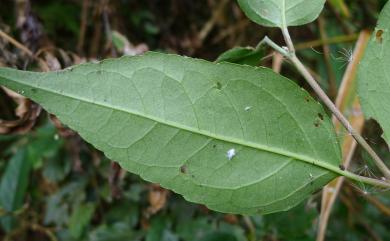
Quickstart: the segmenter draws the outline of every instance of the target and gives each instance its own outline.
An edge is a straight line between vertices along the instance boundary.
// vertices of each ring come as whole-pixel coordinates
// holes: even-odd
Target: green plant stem
[[[386,181],[383,181],[378,179],[370,178],[358,175],[348,171],[345,171],[338,173],[345,177],[350,179],[351,180],[361,183],[364,183],[369,185],[378,187],[386,189],[390,189],[390,183]]]
[[[266,36],[259,44],[257,48],[263,44],[267,44],[274,49],[279,52],[284,56],[288,58],[302,75],[313,89],[318,96],[331,111],[340,122],[354,138],[368,153],[373,159],[375,163],[380,170],[383,174],[386,179],[390,179],[390,171],[381,159],[371,147],[365,140],[352,126],[349,122],[330,99],[322,89],[314,78],[303,64],[298,58],[295,53],[295,49],[288,30],[286,26],[281,29],[285,40],[287,45],[288,51],[284,48],[279,46]],[[364,176],[359,181],[365,182],[369,184],[367,180],[363,181]],[[380,181],[378,180],[369,178],[370,182],[373,180]],[[348,177],[352,179],[357,180],[350,176]],[[383,183],[389,183],[388,181]],[[390,185],[386,187],[390,187]]]
[[[288,50],[281,47],[266,36],[259,42],[260,43],[256,46],[256,50],[258,50],[262,45],[266,44],[273,48],[274,49],[278,52],[285,56],[289,54]]]

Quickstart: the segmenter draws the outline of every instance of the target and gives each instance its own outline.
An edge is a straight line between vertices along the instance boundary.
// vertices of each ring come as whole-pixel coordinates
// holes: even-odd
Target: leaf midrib
[[[244,146],[263,151],[291,158],[311,164],[322,168],[335,173],[338,175],[343,175],[343,172],[337,167],[329,163],[322,161],[314,159],[305,155],[295,153],[277,148],[270,147],[265,145],[253,142],[248,141],[244,141],[238,138],[233,137],[229,137],[212,133],[204,130],[198,129],[191,127],[175,122],[168,120],[166,120],[133,110],[126,109],[114,106],[107,102],[95,101],[82,97],[68,93],[61,92],[61,93],[53,89],[45,88],[41,86],[35,85],[29,83],[23,82],[13,79],[8,79],[27,87],[35,88],[54,94],[98,106],[111,109],[154,121],[171,127],[181,129],[186,131],[222,141],[239,145]],[[102,72],[106,72],[105,70],[99,70]]]

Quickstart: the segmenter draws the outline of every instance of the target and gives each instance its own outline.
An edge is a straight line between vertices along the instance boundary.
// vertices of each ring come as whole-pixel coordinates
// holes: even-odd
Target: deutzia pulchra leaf
[[[251,20],[261,25],[269,27],[277,27],[281,28],[290,26],[294,26],[303,25],[311,22],[317,18],[322,10],[325,4],[325,0],[238,0],[240,7]]]
[[[151,182],[157,183],[182,195],[190,201],[207,205],[211,209],[222,212],[242,214],[270,213],[290,209],[336,177],[341,158],[340,149],[332,124],[321,105],[311,98],[309,94],[294,83],[269,69],[226,63],[215,63],[173,55],[149,53],[142,56],[128,57],[96,63],[84,64],[62,71],[49,73],[25,72],[7,68],[0,68],[0,84],[16,91],[41,104],[47,111],[56,115],[62,122],[78,132],[83,138],[113,160],[118,161],[123,168]]]

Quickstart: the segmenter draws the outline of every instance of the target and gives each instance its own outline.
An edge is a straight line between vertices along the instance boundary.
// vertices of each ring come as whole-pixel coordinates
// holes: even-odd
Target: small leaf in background
[[[200,218],[193,218],[189,220],[178,222],[178,224],[176,228],[176,232],[178,235],[182,240],[191,241],[197,241],[204,237],[208,234],[214,231],[213,227],[210,223],[210,222],[207,217],[204,217]]]
[[[318,17],[324,6],[326,0],[237,0],[241,8],[247,16],[249,18],[253,21],[261,25],[269,27],[277,27],[281,28],[290,26],[294,26],[303,25],[309,23],[313,21]]]
[[[215,232],[208,235],[201,239],[198,240],[200,241],[238,241],[234,235],[230,233],[222,232]]]
[[[59,118],[62,122],[78,132],[86,140],[105,153],[107,157],[118,162],[124,169],[139,175],[144,179],[180,193],[188,200],[206,205],[216,211],[240,214],[266,214],[290,209],[337,176],[341,156],[339,144],[336,140],[333,125],[321,106],[309,94],[294,83],[269,69],[226,63],[214,63],[180,56],[150,52],[144,55],[104,61],[98,64],[84,64],[60,72],[44,73],[25,72],[0,67],[0,83],[22,92]]]
[[[85,230],[88,224],[90,223],[94,213],[95,209],[95,205],[92,203],[85,203],[87,204],[82,204],[77,206],[73,211],[69,221],[69,225],[70,233],[74,238],[80,238]]]
[[[129,227],[134,229],[139,222],[140,211],[140,207],[138,206],[139,202],[137,203],[132,202],[128,200],[124,200],[120,202],[115,202],[111,209],[106,211],[104,221],[109,224],[115,223],[116,220],[121,220],[121,222],[125,222],[128,223]]]
[[[58,134],[57,135],[56,129],[50,122],[48,124],[38,129],[37,131],[30,133],[29,138],[29,145],[27,146],[29,157],[32,163],[34,169],[40,168],[43,164],[44,160],[52,158],[55,158],[63,144],[62,140],[57,138]]]
[[[146,235],[146,241],[179,241],[179,239],[175,233],[174,235],[170,228],[171,224],[171,220],[164,216],[158,216],[160,217],[156,217],[152,218],[151,223]]]
[[[270,231],[267,233],[272,233],[272,228],[278,227],[277,233],[275,238],[278,240],[304,240],[304,238],[310,236],[309,234],[313,233],[315,226],[315,220],[318,216],[318,212],[315,207],[307,205],[306,206],[304,202],[288,212],[278,213],[264,216],[264,222],[267,224],[266,227]],[[291,225],[292,222],[295,225]]]
[[[261,47],[260,49],[256,49],[249,47],[238,47],[231,49],[223,53],[217,58],[216,62],[227,62],[240,64],[254,66],[258,66],[260,63],[263,56],[264,58],[264,51],[262,51]]]
[[[28,187],[29,173],[31,168],[31,164],[27,156],[27,151],[24,149],[19,149],[16,153],[9,161],[6,168],[5,172],[2,177],[0,185],[0,204],[3,210],[9,213],[15,212],[23,206],[24,198],[25,200],[27,185]],[[0,218],[2,226],[5,230],[10,231],[14,227],[15,223],[14,217],[10,214]]]
[[[358,91],[360,98],[363,111],[366,117],[375,119],[381,126],[384,132],[383,137],[390,147],[390,67],[390,1],[385,6],[379,18],[379,22],[370,42],[369,43],[363,59],[360,64],[358,74]]]
[[[132,56],[141,54],[149,50],[147,45],[142,43],[136,46],[135,46],[122,34],[116,31],[111,31],[111,36],[112,42],[115,48],[122,54]]]
[[[115,47],[118,51],[124,52],[124,49],[130,45],[130,44],[128,40],[125,36],[120,33],[116,31],[112,31],[111,34],[111,36],[112,42]]]
[[[55,224],[58,226],[62,226],[69,223],[70,203],[74,205],[80,203],[82,203],[85,199],[85,194],[84,190],[86,186],[86,179],[76,179],[69,182],[65,186],[61,187],[58,191],[47,197],[47,202],[44,219],[44,223],[47,225],[51,224]]]
[[[141,240],[136,238],[135,239],[135,235],[132,230],[128,225],[127,223],[120,222],[116,222],[116,223],[109,225],[102,225],[98,227],[93,231],[89,234],[89,241],[132,241]]]

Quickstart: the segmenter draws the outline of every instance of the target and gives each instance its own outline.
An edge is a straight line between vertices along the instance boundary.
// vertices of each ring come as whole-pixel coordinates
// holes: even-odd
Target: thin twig
[[[272,67],[273,71],[277,73],[280,73],[281,71],[282,66],[283,62],[284,56],[280,54],[281,53],[275,51],[273,56]]]
[[[79,37],[77,45],[77,50],[80,54],[81,53],[84,45],[85,37],[87,26],[88,16],[89,0],[83,0],[82,6],[81,19],[80,26]]]
[[[352,42],[356,41],[359,35],[357,34],[351,34],[349,35],[343,35],[329,38],[316,40],[300,43],[299,43],[295,46],[296,50],[302,50],[316,47],[324,45],[328,45],[341,43]]]
[[[26,47],[22,44],[1,30],[0,31],[0,37],[1,37],[12,44],[13,45],[17,48],[19,49],[28,55],[33,58],[35,58],[35,57],[32,51],[31,51]]]
[[[353,60],[349,65],[345,73],[336,101],[336,105],[339,110],[345,112],[349,109],[353,108],[354,110],[358,110],[359,114],[350,116],[350,121],[356,130],[360,132],[362,131],[364,124],[364,118],[360,111],[360,105],[356,93],[353,93],[354,99],[352,102],[348,100],[354,88],[353,87],[356,81],[357,66],[361,59],[368,43],[370,35],[369,31],[362,31],[356,45],[354,53]],[[344,182],[344,176],[336,179],[324,187],[322,193],[321,212],[319,220],[317,236],[317,241],[321,241],[325,240],[325,236],[331,211],[338,195],[341,187]],[[342,144],[343,164],[344,168],[348,169],[357,145],[357,143],[349,134],[343,139]],[[341,125],[337,123],[337,119],[333,117],[333,121],[336,131],[340,129]]]
[[[49,71],[49,69],[45,61],[44,61],[38,57],[30,50],[21,43],[1,30],[0,31],[0,37],[4,39],[13,45],[20,50],[25,53],[30,57],[35,60],[39,63],[43,71]]]
[[[222,14],[225,8],[225,7],[229,1],[230,0],[221,0],[215,9],[212,14],[212,16],[209,21],[205,24],[200,32],[199,31],[198,37],[200,44],[205,40],[211,31],[214,27],[218,20]]]

